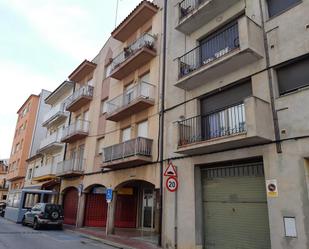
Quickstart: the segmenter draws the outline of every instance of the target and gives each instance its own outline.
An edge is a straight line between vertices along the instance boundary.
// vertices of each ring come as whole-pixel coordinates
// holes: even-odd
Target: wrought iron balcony
[[[74,158],[72,159],[66,160],[58,163],[56,173],[57,176],[62,177],[73,177],[82,175],[84,171],[85,160],[84,159]]]
[[[121,168],[134,166],[149,162],[152,160],[152,139],[142,137],[139,137],[117,144],[107,147],[103,149],[103,167],[111,166]]]
[[[127,90],[122,94],[114,98],[107,102],[107,120],[118,121],[122,119],[147,108],[154,105],[154,92],[155,86],[143,81],[133,87]]]
[[[72,95],[68,97],[65,104],[66,106],[66,110],[72,112],[79,110],[80,108],[91,101],[93,97],[93,86],[87,85],[85,85],[75,91]]]
[[[155,45],[155,37],[151,35],[146,33],[139,38],[127,47],[123,49],[123,51],[114,58],[113,58],[111,66],[111,74],[110,76],[116,79],[121,80],[135,70],[149,62],[152,58],[156,56]]]
[[[238,0],[228,0],[230,1],[222,0],[184,0],[179,3],[178,7],[179,11],[179,23],[175,28],[185,34],[189,35],[193,32],[209,22],[210,21],[215,18],[229,8],[234,5],[242,1]],[[242,10],[245,6],[243,3]]]
[[[90,122],[85,120],[78,119],[73,123],[63,129],[63,130],[61,138],[61,142],[65,142],[69,143],[74,142],[80,139],[87,137],[89,133],[89,130]]]
[[[185,154],[196,154],[202,152],[211,152],[226,149],[256,144],[272,140],[272,125],[270,104],[256,97],[249,97],[241,103],[221,109],[203,116],[201,115],[186,119],[178,123],[179,134],[178,147],[178,153]]]
[[[65,103],[61,103],[63,104],[60,104],[51,108],[51,109],[44,117],[43,121],[42,126],[46,127],[51,126],[55,123],[61,121],[67,117],[69,113],[70,112],[65,111]]]
[[[178,58],[178,63],[179,67],[178,74],[178,81],[175,86],[188,90],[195,88],[207,82],[222,76],[222,74],[226,74],[248,65],[249,64],[259,60],[264,56],[263,36],[261,28],[246,17],[243,17],[230,23],[205,39],[201,44]]]

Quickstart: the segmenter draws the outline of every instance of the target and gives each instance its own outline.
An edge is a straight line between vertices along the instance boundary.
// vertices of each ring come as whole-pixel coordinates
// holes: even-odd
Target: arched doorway
[[[155,230],[155,216],[156,218],[155,211],[157,198],[155,189],[154,185],[148,182],[140,180],[135,180],[122,183],[116,188],[117,194],[116,202],[115,219],[115,228],[143,228],[151,230]]]
[[[75,225],[76,223],[77,214],[78,208],[78,193],[77,189],[73,187],[70,187],[64,191],[63,203],[64,211],[64,223],[70,225]]]
[[[91,186],[85,190],[86,194],[85,212],[84,219],[84,226],[95,227],[104,227],[106,226],[107,214],[107,208],[108,206],[106,200],[106,189],[104,186],[100,185],[93,185]]]

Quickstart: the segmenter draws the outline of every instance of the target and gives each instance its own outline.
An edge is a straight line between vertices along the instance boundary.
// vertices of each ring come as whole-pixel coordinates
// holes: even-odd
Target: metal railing
[[[245,107],[244,102],[209,114],[204,116],[200,115],[200,116],[193,117],[179,122],[179,138],[178,145],[181,146],[198,142],[205,141],[212,139],[231,135],[246,132],[246,126]]]
[[[225,55],[238,48],[239,48],[239,36],[238,25],[237,21],[228,25],[223,29],[211,36],[203,42],[197,47],[188,52],[182,56],[178,58],[179,68],[179,79],[189,74],[203,66]]]
[[[75,101],[82,97],[93,97],[93,91],[94,87],[89,85],[85,85],[75,91],[72,95],[67,98],[65,102],[66,108],[67,108],[72,105]]]
[[[40,145],[39,150],[44,148],[51,144],[56,143],[60,143],[61,141],[63,128],[59,128],[57,131],[51,134],[49,134],[41,141]]]
[[[143,35],[131,44],[125,48],[124,48],[122,52],[115,57],[113,58],[111,66],[111,72],[112,72],[116,69],[125,61],[132,56],[142,48],[145,47],[152,49],[154,49],[155,37],[147,33]]]
[[[133,139],[117,144],[107,147],[103,149],[103,162],[110,162],[114,160],[122,159],[127,157],[141,155],[150,157],[152,154],[152,139],[150,139],[142,137],[138,137],[134,139]]]
[[[154,99],[154,90],[155,86],[146,82],[142,81],[141,81],[133,87],[125,90],[126,91],[122,94],[121,94],[107,102],[107,111],[108,115],[109,115],[120,110],[124,108],[134,101],[139,98],[142,98],[152,100]]]
[[[71,172],[83,172],[85,163],[85,159],[73,158],[58,163],[57,166],[56,174],[63,174]]]
[[[179,21],[180,21],[186,17],[196,9],[203,3],[207,1],[205,0],[184,0],[179,3]]]
[[[48,175],[52,175],[56,174],[56,170],[57,164],[53,163],[48,163],[48,164],[40,166],[39,167],[34,169],[33,177],[39,177]]]
[[[60,115],[64,115],[68,116],[68,112],[66,111],[65,110],[65,103],[62,103],[58,105],[51,108],[49,112],[48,111],[44,117],[42,125],[44,126],[56,117]]]
[[[73,123],[63,129],[61,139],[62,140],[75,134],[82,133],[89,133],[89,131],[90,121],[78,119]]]

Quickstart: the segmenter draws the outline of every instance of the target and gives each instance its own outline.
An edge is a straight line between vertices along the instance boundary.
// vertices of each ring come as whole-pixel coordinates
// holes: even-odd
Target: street
[[[68,231],[62,231],[50,229],[50,230],[45,229],[37,231],[34,230],[30,227],[25,227],[2,218],[0,218],[0,249],[59,249],[63,248],[86,249],[115,249],[115,247],[107,245],[99,241],[93,240],[81,235]]]

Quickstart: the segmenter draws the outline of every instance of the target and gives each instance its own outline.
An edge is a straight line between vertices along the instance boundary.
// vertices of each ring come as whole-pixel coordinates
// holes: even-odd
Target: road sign
[[[111,188],[107,188],[106,191],[106,200],[109,204],[112,200],[113,196],[113,190]]]
[[[169,162],[167,167],[164,173],[164,176],[170,176],[177,177],[176,167],[171,163],[173,162]]]
[[[278,186],[277,181],[276,179],[272,179],[270,180],[266,180],[266,184],[267,196],[270,197],[278,197]]]
[[[166,188],[171,192],[175,192],[177,190],[178,186],[178,181],[176,177],[170,176],[172,177],[169,177],[166,181]]]

